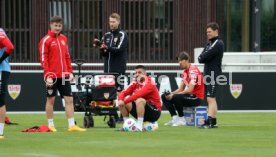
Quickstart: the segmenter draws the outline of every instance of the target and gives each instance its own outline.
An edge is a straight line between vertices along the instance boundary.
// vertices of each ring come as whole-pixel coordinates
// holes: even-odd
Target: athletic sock
[[[143,122],[144,118],[140,118],[139,116],[137,123],[137,125],[138,129],[142,131],[143,127]]]
[[[212,125],[213,126],[217,124],[217,119],[210,116],[208,116],[207,123],[206,125]]]
[[[4,132],[4,123],[0,123],[0,136],[2,136]]]
[[[52,119],[48,119],[48,124],[49,128],[50,126],[54,126],[54,120]]]
[[[69,118],[68,121],[69,127],[75,126],[75,122],[74,118]]]
[[[217,123],[217,119],[216,118],[212,118],[211,120],[211,124],[209,125],[216,125]]]
[[[124,122],[128,119],[130,118],[128,117],[123,117]]]

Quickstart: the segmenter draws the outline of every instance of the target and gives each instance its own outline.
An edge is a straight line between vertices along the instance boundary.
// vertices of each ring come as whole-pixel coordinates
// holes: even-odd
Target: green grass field
[[[146,156],[157,157],[195,157],[235,157],[240,156],[253,157],[257,156],[262,157],[276,157],[276,113],[219,113],[219,129],[199,129],[195,127],[166,127],[162,125],[171,118],[166,114],[162,114],[159,124],[159,130],[152,132],[119,132],[114,129],[108,127],[103,121],[103,116],[95,116],[95,127],[88,129],[88,131],[83,133],[75,132],[76,133],[67,132],[67,121],[64,114],[56,114],[55,119],[55,125],[59,132],[51,133],[22,133],[21,130],[37,125],[46,124],[46,119],[44,114],[10,114],[9,116],[12,122],[16,122],[20,125],[5,126],[5,139],[0,141],[0,157],[20,157],[22,156],[31,157],[35,156],[40,157],[81,157],[85,156],[102,157],[122,157],[126,156],[135,157],[142,157]],[[83,114],[78,114],[75,116],[78,123],[82,125]],[[117,125],[119,128],[121,125]]]

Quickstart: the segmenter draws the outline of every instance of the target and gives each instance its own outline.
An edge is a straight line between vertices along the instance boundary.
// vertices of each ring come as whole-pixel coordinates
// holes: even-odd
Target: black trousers
[[[5,104],[5,96],[7,92],[7,84],[10,74],[10,72],[2,71],[0,71],[0,107],[4,106]]]
[[[196,97],[195,95],[191,94],[175,94],[171,100],[168,100],[166,99],[164,93],[161,97],[163,102],[163,106],[164,104],[166,108],[167,108],[171,115],[172,116],[173,116],[177,115],[176,110],[178,113],[179,117],[183,117],[184,116],[183,107],[195,107],[200,105],[202,101],[202,100]]]

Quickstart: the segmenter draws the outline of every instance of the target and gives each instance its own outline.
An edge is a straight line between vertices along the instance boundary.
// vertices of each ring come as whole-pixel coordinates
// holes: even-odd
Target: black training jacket
[[[104,72],[109,73],[117,73],[124,74],[126,70],[127,56],[128,41],[128,37],[125,31],[118,29],[110,32],[108,32],[106,33],[103,38],[104,43],[107,45],[107,49],[102,51],[102,55],[104,58]]]
[[[199,63],[204,63],[204,75],[211,75],[211,71],[214,71],[214,75],[216,76],[220,74],[222,72],[221,68],[223,55],[224,51],[224,44],[222,40],[218,37],[217,37],[210,39],[209,43],[206,46],[203,51],[198,58]]]

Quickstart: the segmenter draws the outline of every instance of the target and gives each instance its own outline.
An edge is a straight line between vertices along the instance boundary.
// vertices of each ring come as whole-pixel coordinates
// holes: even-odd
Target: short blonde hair
[[[120,21],[120,15],[117,13],[113,13],[108,17],[113,18],[114,18],[118,21]]]

